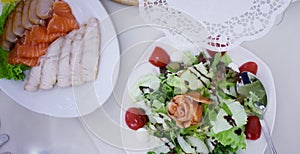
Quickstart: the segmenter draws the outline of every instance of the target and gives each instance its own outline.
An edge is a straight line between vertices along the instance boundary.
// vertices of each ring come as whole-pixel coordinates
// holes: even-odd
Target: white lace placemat
[[[179,39],[184,37],[191,41],[196,45],[200,47],[205,47],[208,49],[216,51],[226,51],[239,45],[244,41],[257,39],[263,36],[270,30],[274,23],[276,16],[283,12],[291,2],[291,0],[228,0],[224,1],[216,0],[140,0],[140,13],[146,22],[155,26],[159,27],[159,29],[163,30],[169,39],[176,42],[176,44],[183,44],[185,39]]]

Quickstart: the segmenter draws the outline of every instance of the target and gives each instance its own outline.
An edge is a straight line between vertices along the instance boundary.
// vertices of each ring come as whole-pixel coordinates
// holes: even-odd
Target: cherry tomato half
[[[153,65],[157,67],[162,68],[166,66],[170,63],[170,57],[167,52],[163,49],[159,47],[155,47],[155,48],[152,53],[149,59],[149,62]]]
[[[208,49],[206,49],[208,53],[211,57],[214,57],[216,53],[219,53],[217,51],[213,51]],[[225,51],[223,51],[221,52],[222,56],[227,52]]]
[[[131,107],[133,108],[130,108],[126,111],[125,116],[125,120],[128,127],[134,130],[136,130],[143,127],[148,121],[148,117],[145,114],[143,110],[135,107]]]
[[[240,72],[250,72],[255,75],[256,75],[258,69],[258,65],[254,62],[250,61],[245,63],[239,67]]]
[[[248,119],[245,130],[245,134],[247,139],[254,140],[258,139],[261,135],[261,125],[258,117],[256,116],[248,116]]]

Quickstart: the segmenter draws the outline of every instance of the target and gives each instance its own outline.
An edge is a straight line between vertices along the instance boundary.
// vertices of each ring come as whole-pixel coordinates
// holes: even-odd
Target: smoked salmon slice
[[[72,13],[70,6],[65,2],[61,1],[57,1],[59,2],[55,2],[53,6],[53,16],[51,20],[49,22],[47,27],[47,31],[49,34],[54,33],[67,33],[75,29],[79,29],[79,25],[76,20]]]
[[[47,28],[45,28],[41,26],[36,25],[34,26],[33,26],[31,31],[30,34],[30,40],[31,40],[36,43],[49,43],[54,41],[61,36],[63,36],[67,33],[53,33],[49,34],[46,29]]]
[[[39,58],[24,58],[16,57],[10,58],[9,56],[8,61],[8,63],[13,64],[11,65],[23,64],[27,66],[31,66],[29,67],[36,66],[38,64],[39,60]]]
[[[71,18],[67,17],[59,16],[55,14],[54,13],[53,17],[48,24],[47,30],[49,34],[56,33],[67,33],[75,29],[77,29],[80,27],[75,19],[76,18]]]
[[[15,65],[16,64],[23,64],[29,66],[34,66],[38,64],[38,58],[46,54],[48,46],[48,43],[41,43],[37,44],[31,40],[30,39],[29,34],[30,36],[30,31],[27,30],[25,33],[25,37],[21,39],[20,40],[13,49],[9,52],[8,59],[8,63]]]
[[[46,44],[42,43],[44,44],[30,45],[21,45],[17,44],[15,47],[9,54],[15,55],[16,57],[25,58],[38,58],[46,54],[48,46],[48,44]]]
[[[8,62],[13,65],[18,64],[23,64],[29,66],[36,66],[39,62],[39,58],[47,53],[49,45],[60,37],[65,35],[71,31],[75,29],[79,29],[79,25],[76,20],[72,13],[72,11],[68,3],[59,0],[53,4],[52,11],[52,17],[49,21],[46,27],[39,25],[33,25],[31,30],[25,30],[25,36],[19,39],[15,46],[10,52],[8,58]],[[1,42],[2,45],[6,42]],[[40,1],[38,0],[31,0],[34,1]]]
[[[48,44],[49,43],[41,43],[37,44],[30,39],[29,34],[30,36],[30,31],[26,31],[24,40],[23,42],[21,38],[20,42],[11,50],[10,54],[9,52],[10,57],[30,58],[37,58],[43,56],[47,52]]]
[[[70,6],[65,2],[63,1],[58,1],[54,3],[53,8],[53,13],[59,15],[57,16],[61,16],[72,15],[73,17],[72,12]]]

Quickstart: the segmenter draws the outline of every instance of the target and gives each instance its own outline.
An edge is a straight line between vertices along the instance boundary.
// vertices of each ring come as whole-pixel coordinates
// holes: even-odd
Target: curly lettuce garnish
[[[8,51],[5,50],[0,47],[0,78],[4,78],[9,80],[13,79],[14,80],[22,80],[22,82],[25,78],[24,70],[25,71],[29,69],[30,68],[26,66],[21,64],[17,65],[12,65],[7,62],[8,55]]]
[[[253,114],[261,118],[263,113],[263,111],[257,107],[255,106],[255,102],[259,102],[266,103],[267,101],[267,96],[263,86],[260,81],[256,80],[255,80],[248,84],[244,85],[240,87],[238,91],[240,95],[244,96],[244,105],[245,109],[248,114]],[[264,104],[265,106],[268,104]]]
[[[213,152],[213,153],[217,153],[221,152],[218,150],[222,149],[222,150],[230,152],[235,153],[240,149],[245,149],[246,147],[246,137],[244,133],[243,133],[245,128],[243,126],[241,127],[234,127],[228,130],[220,132],[216,134],[215,135],[212,131],[210,135],[210,136],[218,141],[217,142],[213,144],[215,144],[219,146],[216,146]],[[221,145],[218,145],[220,143]],[[224,150],[225,149],[227,150]]]

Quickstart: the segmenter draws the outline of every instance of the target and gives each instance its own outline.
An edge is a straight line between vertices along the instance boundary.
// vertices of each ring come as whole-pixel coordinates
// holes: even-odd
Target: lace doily
[[[206,20],[210,17],[202,18],[200,14],[193,15],[192,10],[202,9],[205,11],[214,11],[199,5],[198,3],[209,4],[209,7],[216,6],[221,2],[214,0],[204,0],[200,1],[190,0],[181,1],[171,0],[140,0],[140,14],[148,24],[157,26],[173,41],[177,44],[182,44],[183,42],[182,36],[191,41],[198,47],[204,47],[211,50],[218,51],[226,51],[239,45],[244,41],[257,39],[263,36],[270,30],[274,23],[276,16],[283,12],[291,2],[291,0],[253,0],[237,1],[235,0],[227,1],[227,5],[222,5],[229,8],[222,9],[224,13],[220,12],[219,14],[213,13],[216,20],[218,15],[223,17],[227,15],[226,19],[221,21],[213,20]],[[243,10],[232,14],[233,9],[238,10],[238,8]],[[248,5],[241,7],[241,3]],[[217,4],[210,4],[215,2]],[[187,3],[184,5],[180,4]],[[220,8],[221,5],[217,6]]]

